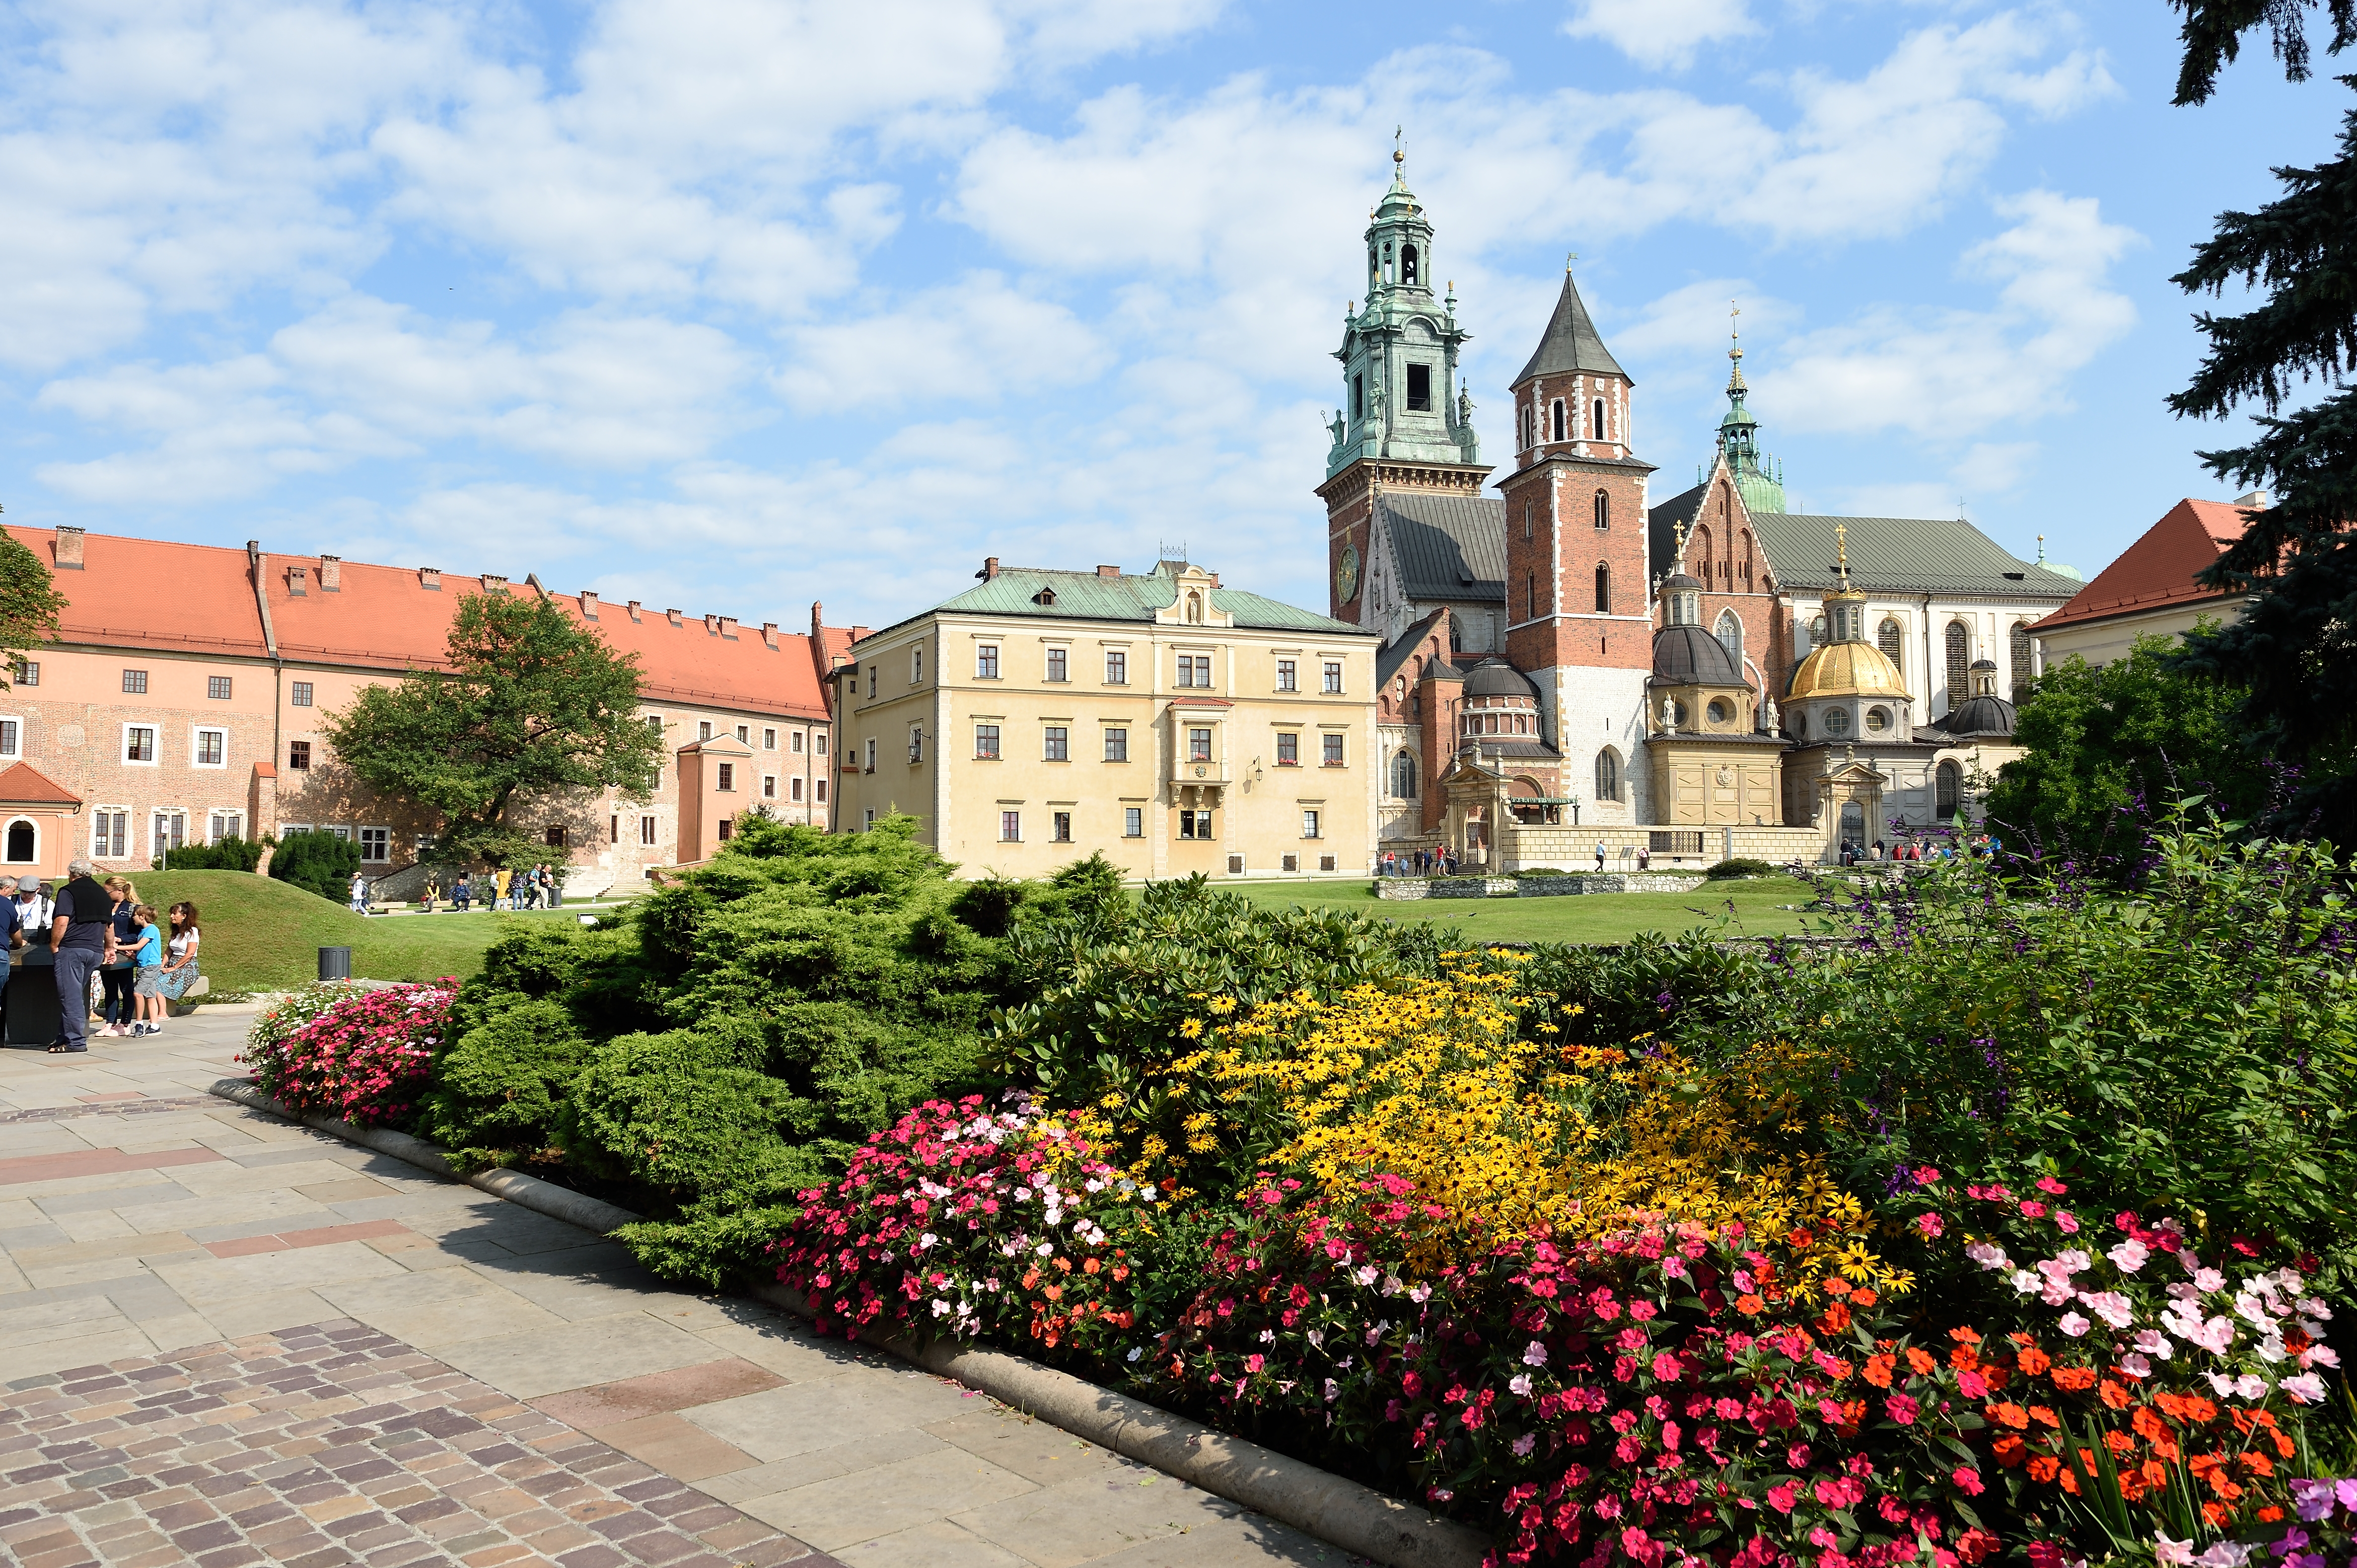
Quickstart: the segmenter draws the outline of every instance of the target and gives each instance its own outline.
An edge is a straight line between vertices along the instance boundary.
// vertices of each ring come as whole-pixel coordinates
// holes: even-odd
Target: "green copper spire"
[[[1470,335],[1458,323],[1453,285],[1436,295],[1433,227],[1404,178],[1405,150],[1394,146],[1393,180],[1372,212],[1366,233],[1366,298],[1363,309],[1346,308],[1342,344],[1334,356],[1343,362],[1345,405],[1328,427],[1333,437],[1327,471],[1329,477],[1364,457],[1471,465],[1479,462],[1478,443],[1469,422],[1469,400],[1456,394],[1460,346]]]
[[[1731,407],[1721,422],[1718,442],[1747,509],[1755,513],[1784,513],[1787,510],[1781,482],[1781,467],[1758,447],[1758,424],[1744,403],[1747,391],[1741,370],[1742,352],[1734,322],[1740,307],[1730,300],[1730,378],[1727,390]]]

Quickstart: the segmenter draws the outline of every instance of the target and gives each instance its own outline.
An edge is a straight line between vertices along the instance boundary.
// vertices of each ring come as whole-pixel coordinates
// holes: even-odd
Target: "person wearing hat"
[[[16,881],[15,911],[18,925],[27,940],[36,940],[48,929],[52,917],[52,905],[38,877],[27,876]]]

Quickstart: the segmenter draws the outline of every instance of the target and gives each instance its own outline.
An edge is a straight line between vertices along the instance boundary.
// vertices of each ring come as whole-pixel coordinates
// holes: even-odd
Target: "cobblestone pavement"
[[[231,1067],[248,1018],[199,1014],[150,1040],[95,1040],[88,1057],[0,1050],[0,1557],[48,1568],[83,1564],[562,1563],[570,1568],[718,1562],[895,1568],[1209,1568],[1215,1564],[1342,1564],[1346,1553],[878,1354],[822,1338],[766,1305],[668,1291],[605,1240],[370,1152],[201,1092]]]

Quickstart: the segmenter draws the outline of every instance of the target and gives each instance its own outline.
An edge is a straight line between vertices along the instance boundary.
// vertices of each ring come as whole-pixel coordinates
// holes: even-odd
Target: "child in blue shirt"
[[[163,934],[152,906],[141,904],[133,911],[134,935],[133,946],[134,987],[138,1021],[132,1029],[133,1036],[147,1036],[161,1033],[167,1005],[162,984]]]

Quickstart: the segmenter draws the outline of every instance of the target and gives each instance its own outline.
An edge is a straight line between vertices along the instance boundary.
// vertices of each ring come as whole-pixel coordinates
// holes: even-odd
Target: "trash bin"
[[[351,949],[348,946],[322,946],[318,949],[317,978],[321,981],[348,980],[351,978]]]

